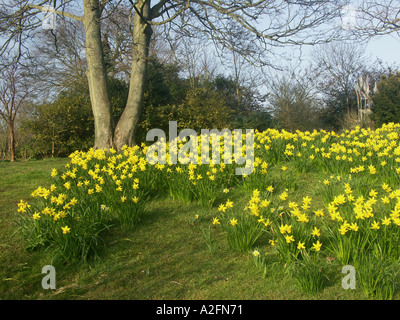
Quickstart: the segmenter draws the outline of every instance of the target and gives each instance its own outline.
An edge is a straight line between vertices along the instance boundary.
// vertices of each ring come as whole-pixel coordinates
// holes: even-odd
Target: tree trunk
[[[152,31],[151,26],[146,23],[150,16],[150,0],[139,0],[136,5],[137,10],[142,14],[139,15],[135,10],[133,37],[132,60],[131,74],[128,99],[126,106],[116,126],[114,134],[114,144],[118,151],[125,145],[131,146],[135,144],[134,137],[139,119],[141,114],[145,82],[150,40],[152,35]]]
[[[14,130],[14,121],[12,120],[11,119],[8,123],[9,129],[10,147],[10,161],[13,162],[15,161],[15,147]]]
[[[110,100],[108,91],[106,70],[104,60],[101,40],[100,19],[101,14],[100,9],[99,0],[84,0],[84,21],[86,41],[85,49],[87,62],[87,74],[92,108],[94,118],[95,134],[94,149],[110,148],[113,147],[113,123]]]

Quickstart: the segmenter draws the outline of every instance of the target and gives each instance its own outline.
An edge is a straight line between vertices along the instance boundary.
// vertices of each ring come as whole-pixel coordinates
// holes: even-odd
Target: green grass
[[[325,265],[329,272],[327,284],[321,292],[311,296],[303,293],[289,273],[278,262],[277,258],[272,254],[266,255],[267,271],[264,278],[263,272],[254,265],[251,254],[246,253],[242,254],[229,249],[222,228],[212,229],[214,239],[218,245],[213,255],[208,250],[202,230],[210,225],[211,219],[217,215],[217,208],[204,208],[194,203],[189,204],[171,200],[169,197],[161,196],[151,201],[145,214],[138,225],[131,229],[122,229],[115,226],[104,238],[104,243],[99,252],[99,257],[90,259],[86,264],[60,265],[53,264],[49,255],[42,251],[27,252],[19,235],[16,220],[19,199],[29,200],[30,194],[38,186],[48,186],[51,168],[62,168],[69,159],[46,159],[46,160],[10,163],[5,161],[0,164],[0,299],[162,299],[223,299],[234,300],[313,299],[365,299],[360,288],[353,290],[344,290],[341,285],[341,266],[334,261]],[[308,173],[297,177],[295,195],[301,190],[299,197],[309,194],[314,196],[319,190],[313,190],[313,182],[324,178],[321,174]],[[56,269],[56,290],[44,290],[41,286],[42,277],[41,268],[52,263]],[[229,198],[243,208],[249,195],[239,189],[230,190]],[[262,237],[256,246],[268,252],[268,242],[266,237]],[[192,219],[196,214],[200,215],[198,220]]]

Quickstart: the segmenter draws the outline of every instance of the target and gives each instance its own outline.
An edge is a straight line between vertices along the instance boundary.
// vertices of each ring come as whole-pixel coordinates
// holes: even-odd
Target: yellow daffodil
[[[358,231],[359,229],[358,225],[356,224],[358,223],[353,222],[355,223],[350,224],[349,228],[354,231]]]
[[[284,201],[288,198],[288,194],[286,191],[284,192],[283,193],[279,195],[280,200]]]
[[[280,228],[280,233],[283,234],[287,233],[291,233],[291,230],[292,226],[290,225],[284,224],[286,225],[281,225]]]
[[[316,227],[315,226],[311,233],[313,237],[314,236],[315,238],[315,236],[318,237],[320,236],[320,230]]]
[[[57,169],[53,168],[51,173],[51,177],[55,177],[59,174],[58,173]]]
[[[40,214],[37,212],[35,212],[32,217],[33,217],[34,220],[36,220],[40,219]]]
[[[265,208],[269,206],[271,202],[265,199],[261,201],[260,206],[260,207]]]
[[[323,244],[319,242],[319,240],[315,243],[313,243],[312,248],[314,250],[318,252],[319,251],[320,251],[322,245]]]
[[[314,214],[318,217],[323,217],[324,216],[324,212],[323,209],[318,209],[320,210],[314,211]]]
[[[374,230],[379,230],[380,228],[379,223],[375,221],[371,224],[371,229]]]
[[[294,237],[292,236],[294,235],[285,235],[285,239],[287,243],[290,243],[295,241]]]
[[[222,204],[220,204],[218,208],[218,212],[219,211],[225,212],[227,208],[226,205]]]
[[[65,227],[61,227],[63,235],[64,234],[70,233],[70,228],[67,226],[63,226]]]
[[[238,224],[238,220],[234,218],[233,217],[230,221],[230,223],[232,226],[236,226]]]
[[[303,198],[303,204],[306,205],[310,205],[312,200],[312,199],[307,196]]]
[[[380,220],[382,220],[382,224],[386,226],[390,224],[391,223],[391,219],[386,217],[382,219]]]
[[[303,243],[300,241],[299,240],[297,247],[298,251],[299,250],[305,249],[305,243]]]

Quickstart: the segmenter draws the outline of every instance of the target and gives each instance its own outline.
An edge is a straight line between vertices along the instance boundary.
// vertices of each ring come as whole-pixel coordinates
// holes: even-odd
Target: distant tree
[[[319,115],[320,109],[313,89],[310,85],[310,83],[301,78],[294,76],[290,77],[284,76],[277,79],[270,84],[270,93],[268,97],[269,108],[272,113],[274,119],[280,128],[293,132],[296,130],[308,131],[320,128]]]
[[[152,128],[159,128],[168,133],[169,121],[177,121],[178,130],[189,128],[201,133],[201,129],[223,129],[229,127],[230,114],[230,110],[225,101],[224,97],[218,92],[207,86],[193,88],[189,88],[186,92],[184,99],[180,102],[175,104],[162,105],[155,107],[151,105],[152,110],[157,111],[149,114],[144,113],[145,117],[142,122],[144,138],[147,131]]]
[[[175,108],[175,119],[179,119],[178,127],[185,128],[190,128],[200,132],[201,129],[223,129],[229,127],[230,111],[226,104],[224,97],[218,92],[207,86],[203,86],[188,90],[185,100]]]
[[[4,119],[7,124],[9,133],[9,142],[10,158],[11,162],[15,161],[15,123],[17,115],[28,96],[30,92],[24,79],[26,72],[18,63],[9,63],[6,68],[1,69],[0,74],[0,116]]]
[[[37,157],[58,156],[67,156],[75,150],[88,150],[93,144],[94,139],[93,120],[93,115],[91,109],[89,90],[86,82],[82,83],[72,83],[70,88],[66,88],[58,94],[57,98],[53,101],[40,104],[33,104],[29,106],[30,111],[21,125],[21,133],[25,136],[33,138],[27,144],[31,156]],[[125,104],[125,100],[128,94],[128,85],[122,80],[114,78],[108,78],[109,85],[110,100],[113,112],[113,116],[116,122],[121,114]]]
[[[52,32],[48,30],[39,30],[35,36],[40,45],[33,46],[31,50],[31,58],[30,63],[35,69],[31,76],[32,78],[32,84],[36,87],[40,87],[42,94],[38,94],[38,101],[51,101],[56,98],[59,93],[65,90],[68,91],[71,87],[76,85],[80,86],[87,82],[86,72],[87,70],[87,64],[84,52],[85,36],[84,31],[80,24],[74,20],[62,20],[58,19],[57,29]]]
[[[186,97],[187,91],[189,88],[189,81],[183,79],[180,75],[181,68],[175,64],[167,64],[160,61],[156,56],[151,56],[148,62],[148,68],[146,80],[143,104],[144,108],[139,121],[136,138],[138,142],[143,142],[145,139],[147,131],[153,128],[160,128],[167,131],[168,125],[168,121],[166,117],[169,117],[165,113],[168,108],[172,105],[177,105],[182,103]]]
[[[256,88],[237,84],[236,80],[231,77],[229,77],[222,75],[217,75],[211,82],[212,86],[224,96],[228,105],[233,113],[238,113],[257,110],[260,106],[261,100],[261,95],[258,93]]]
[[[334,42],[314,48],[312,55],[313,61],[311,74],[316,78],[314,79],[317,89],[322,95],[323,100],[325,107],[321,115],[321,119],[325,126],[330,129],[340,129],[346,116],[350,115],[353,112],[357,112],[357,99],[355,89],[355,85],[361,75],[363,75],[366,71],[367,60],[365,56],[365,50],[361,45],[338,42]]]
[[[261,130],[265,130],[272,125],[271,121],[272,119],[271,115],[263,105],[264,99],[265,97],[260,94],[254,86],[238,84],[237,78],[227,77],[223,75],[218,75],[212,82],[215,89],[218,92],[224,97],[226,104],[230,109],[230,128],[249,128]]]
[[[109,77],[107,80],[109,89],[111,107],[113,118],[113,122],[116,123],[121,115],[122,114],[126,99],[129,93],[129,86],[124,80],[116,78]]]
[[[93,117],[91,113],[90,99],[87,91],[82,89],[61,93],[57,99],[53,102],[32,106],[31,116],[22,123],[21,130],[32,136],[30,147],[33,156],[37,157],[56,156],[67,156],[75,150],[87,150],[92,146],[94,137],[93,126]]]
[[[344,93],[337,92],[334,96],[326,96],[323,102],[324,106],[320,111],[320,118],[321,124],[324,129],[337,131],[343,129],[346,125],[346,121],[349,121],[354,113],[356,113],[357,101],[356,93],[352,92]]]
[[[30,62],[35,69],[31,80],[45,92],[52,92],[52,97],[45,94],[38,97],[41,101],[52,101],[48,98],[55,98],[58,94],[64,90],[69,91],[74,85],[87,87],[87,74],[88,70],[85,52],[85,30],[83,25],[79,21],[66,19],[57,19],[57,28],[54,30],[39,30],[35,36],[40,45],[35,46],[31,51],[31,58]],[[101,44],[104,58],[104,63],[108,80],[112,78],[123,80],[129,84],[130,71],[129,62],[131,54],[131,46],[129,25],[124,13],[117,10],[106,19],[102,20],[101,27],[103,32]]]
[[[377,90],[372,96],[373,103],[372,106],[372,113],[371,117],[377,127],[383,124],[391,122],[400,123],[400,72],[390,73],[387,75],[383,75],[377,85]]]

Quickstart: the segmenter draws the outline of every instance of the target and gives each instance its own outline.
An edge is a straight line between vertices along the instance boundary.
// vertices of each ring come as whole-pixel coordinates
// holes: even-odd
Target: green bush
[[[391,73],[382,76],[378,85],[378,92],[373,95],[372,100],[373,100],[372,111],[373,112],[371,118],[375,123],[376,127],[392,122],[396,123],[400,122],[400,73],[398,72],[395,74]]]

